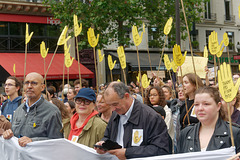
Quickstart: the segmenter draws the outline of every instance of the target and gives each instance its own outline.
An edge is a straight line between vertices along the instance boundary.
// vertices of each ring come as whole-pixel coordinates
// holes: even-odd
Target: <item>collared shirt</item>
[[[32,107],[34,105],[41,99],[42,95],[41,95],[39,99],[34,103],[30,106],[28,104],[28,98],[26,101],[26,105],[25,105],[27,109],[27,112],[29,112],[31,106]]]
[[[134,101],[135,101],[133,98],[133,101],[128,111],[123,115],[119,115],[120,117],[118,127],[118,132],[116,140],[117,143],[123,147],[124,146],[123,143],[124,129],[123,125],[126,124],[131,115],[133,109]]]

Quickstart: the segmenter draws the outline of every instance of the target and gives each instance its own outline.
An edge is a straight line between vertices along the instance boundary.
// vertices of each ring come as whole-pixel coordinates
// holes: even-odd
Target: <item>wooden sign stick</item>
[[[112,70],[110,70],[111,80],[112,83],[113,81],[113,79]]]
[[[78,40],[76,36],[76,46],[77,52],[78,64],[79,76],[80,86],[80,90],[82,87],[81,76],[80,63],[79,53],[78,44]]]
[[[127,81],[126,76],[125,69],[123,69],[124,80],[126,85],[127,85]]]
[[[216,55],[214,55],[214,70],[215,82],[215,86],[217,84],[216,75]]]
[[[162,51],[159,64],[157,75],[158,78],[159,76],[159,72],[162,60],[165,46],[167,39],[167,35],[166,35],[164,43],[162,50]]]
[[[96,58],[95,47],[93,47],[94,55],[95,71],[96,75],[96,86],[97,92],[97,94],[99,89],[98,88],[98,75],[97,64],[96,60],[97,62]]]
[[[173,82],[172,77],[170,70],[168,70],[170,77],[170,81],[171,79],[173,86],[172,84],[173,97],[174,98],[176,98],[176,96]]]
[[[198,88],[198,83],[196,71],[194,61],[192,47],[191,41],[190,34],[188,26],[188,24],[185,11],[184,7],[183,0],[181,0],[182,8],[184,16],[185,21],[188,34],[189,41],[191,53],[193,66],[194,72],[196,76],[195,75],[196,85],[197,90]]]
[[[67,84],[70,85],[69,82],[69,67],[67,67]],[[68,87],[68,94],[69,92],[69,88],[71,87]]]
[[[24,82],[25,80],[26,74],[26,70],[27,56],[27,43],[25,46],[25,56],[24,69]]]
[[[228,115],[229,125],[231,137],[231,141],[233,148],[235,146],[234,141],[234,139],[232,129],[232,122],[230,110],[230,106],[229,103],[227,103],[228,107]]]
[[[46,62],[44,57],[44,75],[46,72]],[[46,95],[47,97],[47,82],[45,77],[44,81],[45,79],[45,85]]]
[[[63,90],[62,91],[62,99],[63,101],[65,97],[64,96],[63,89],[64,91],[64,87],[65,81],[64,83],[65,77],[65,64],[64,62],[63,65],[63,79],[62,84],[63,88],[62,86]],[[64,57],[64,61],[65,63],[65,55]]]
[[[139,72],[140,74],[138,75],[140,75],[139,78],[141,89],[142,97],[144,103],[143,89],[142,83],[141,80],[142,78],[141,73],[140,62],[139,55],[138,48],[136,45],[137,54],[138,64]]]

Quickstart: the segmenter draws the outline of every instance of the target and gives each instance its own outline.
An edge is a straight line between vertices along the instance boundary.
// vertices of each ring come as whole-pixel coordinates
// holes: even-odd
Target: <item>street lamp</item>
[[[240,43],[238,41],[236,47],[238,51],[238,54],[240,54]]]

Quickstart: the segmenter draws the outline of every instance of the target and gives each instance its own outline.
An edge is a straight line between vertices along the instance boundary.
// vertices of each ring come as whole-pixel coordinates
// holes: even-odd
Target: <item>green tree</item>
[[[156,46],[161,48],[163,44],[163,39],[161,38],[164,34],[163,33],[163,29],[167,20],[171,15],[175,20],[175,0],[119,0],[98,0],[88,1],[87,3],[83,3],[82,0],[64,0],[60,1],[52,0],[44,0],[44,3],[51,6],[50,10],[53,13],[54,17],[60,19],[62,23],[62,26],[68,25],[71,29],[73,26],[73,15],[76,14],[83,25],[83,29],[80,37],[81,41],[79,43],[80,50],[89,47],[87,39],[87,31],[89,27],[93,27],[95,30],[95,34],[100,34],[100,36],[98,48],[103,48],[110,44],[115,42],[119,44],[124,46],[133,44],[129,37],[125,36],[127,32],[131,31],[132,25],[136,25],[139,27],[141,27],[143,20],[148,28],[156,27],[156,31],[154,32],[150,29],[148,34],[154,34],[154,37],[160,37],[157,40],[149,41],[150,45],[152,43]],[[197,23],[200,22],[200,13],[204,11],[202,5],[206,0],[185,0],[184,3],[189,26],[191,28],[193,22]],[[182,39],[186,39],[186,28],[183,15],[181,12],[181,31]],[[175,42],[175,26],[173,23],[173,27],[169,36],[172,44],[176,43]]]

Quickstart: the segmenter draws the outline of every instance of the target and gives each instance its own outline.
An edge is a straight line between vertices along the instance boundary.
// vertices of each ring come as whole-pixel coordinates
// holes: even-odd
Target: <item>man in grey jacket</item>
[[[27,75],[24,82],[24,90],[27,97],[26,103],[20,105],[16,111],[15,111],[13,120],[12,125],[12,130],[10,129],[4,132],[2,136],[6,139],[9,139],[14,136],[19,137],[18,141],[20,146],[25,147],[29,143],[33,141],[44,140],[49,139],[60,138],[64,137],[60,131],[62,127],[61,120],[61,115],[59,109],[55,106],[43,98],[41,94],[45,87],[43,78],[39,73],[33,72]]]

